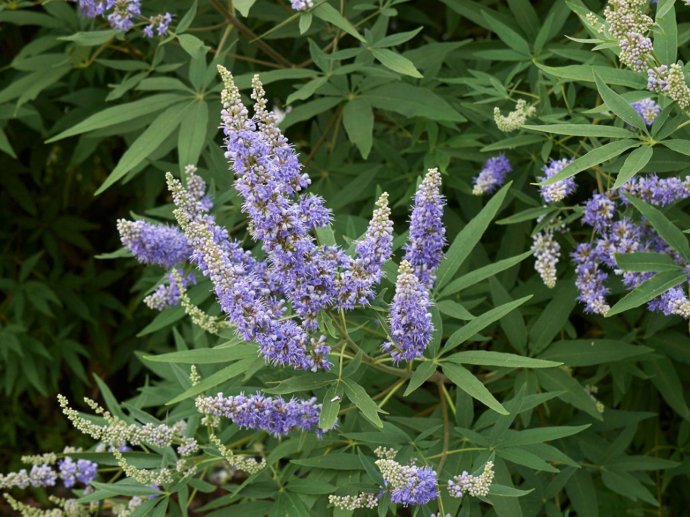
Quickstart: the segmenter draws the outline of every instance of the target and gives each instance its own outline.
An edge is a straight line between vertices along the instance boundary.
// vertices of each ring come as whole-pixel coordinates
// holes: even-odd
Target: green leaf
[[[558,366],[564,363],[521,356],[508,353],[480,350],[474,351],[465,351],[456,353],[448,357],[447,360],[455,363],[512,368],[550,368]]]
[[[291,110],[285,117],[279,126],[283,130],[285,130],[296,123],[311,119],[311,118],[328,110],[336,106],[341,102],[341,98],[331,97],[323,97],[300,105]]]
[[[366,101],[375,108],[396,112],[407,117],[424,117],[438,121],[461,122],[467,120],[454,109],[442,98],[428,88],[415,86],[405,83],[390,83],[364,92],[359,98]]]
[[[153,356],[144,356],[144,359],[155,362],[165,362],[181,364],[214,364],[256,357],[257,353],[257,348],[255,344],[245,343],[238,343],[232,346],[179,351]]]
[[[178,153],[180,170],[184,170],[187,165],[197,165],[201,154],[206,143],[206,134],[208,125],[209,113],[209,107],[207,103],[203,101],[199,101],[192,104],[182,120],[178,137]]]
[[[285,103],[289,105],[298,100],[305,100],[311,97],[316,91],[319,88],[328,82],[328,77],[322,76],[314,79],[303,85],[296,91],[290,94],[286,100]]]
[[[480,149],[481,152],[489,152],[498,150],[513,149],[523,146],[544,142],[545,138],[542,136],[530,134],[524,134],[500,140],[491,144],[485,146]]]
[[[315,390],[336,380],[337,378],[333,373],[314,373],[293,377],[281,382],[276,387],[263,389],[266,393],[275,394],[287,394],[302,391]]]
[[[466,274],[459,278],[454,280],[443,289],[438,297],[444,297],[456,293],[490,277],[494,276],[503,271],[521,262],[526,258],[532,255],[534,251],[528,251],[522,254],[490,264]]]
[[[110,30],[105,30],[82,32],[78,32],[69,36],[58,37],[58,40],[69,41],[74,43],[75,45],[83,47],[88,47],[102,45],[114,37],[121,32],[119,29],[108,29]]]
[[[630,201],[651,224],[665,242],[681,255],[686,261],[690,261],[690,246],[687,239],[679,229],[665,217],[661,211],[647,203],[637,198],[624,194],[626,198]]]
[[[439,311],[440,312],[446,315],[456,319],[467,321],[473,320],[475,317],[460,304],[456,302],[449,300],[445,300],[440,302],[436,305]]]
[[[514,224],[530,220],[536,219],[541,216],[549,213],[553,211],[553,208],[549,207],[534,207],[522,211],[509,217],[496,221],[496,224],[501,225],[507,225]]]
[[[494,483],[492,483],[489,490],[489,496],[506,497],[521,497],[526,495],[534,491],[534,489],[526,490],[522,490],[507,486]]]
[[[665,272],[660,272],[648,280],[642,283],[620,300],[607,312],[606,317],[610,317],[621,313],[641,305],[664,293],[670,289],[684,283],[686,279],[686,273],[680,272],[669,271]]]
[[[431,377],[436,370],[437,364],[431,361],[424,361],[416,367],[407,387],[403,395],[405,397],[412,393]]]
[[[486,205],[461,231],[454,239],[437,271],[436,290],[441,289],[450,281],[462,264],[472,251],[488,227],[491,221],[498,212],[513,182],[508,182],[505,186],[500,189],[489,201]]]
[[[383,424],[377,413],[381,411],[377,405],[366,392],[364,388],[351,379],[344,379],[343,382],[345,392],[350,400],[358,407],[366,418],[377,427],[382,428]]]
[[[17,156],[12,147],[10,143],[4,130],[0,127],[0,150],[11,156],[11,157],[16,159]]]
[[[129,103],[102,110],[76,125],[47,140],[46,143],[51,143],[67,137],[127,122],[138,117],[160,111],[176,103],[180,103],[185,98],[176,94],[161,94],[151,96]]]
[[[313,16],[310,12],[305,12],[300,15],[299,21],[299,25],[300,35],[304,35],[308,31],[312,24]]]
[[[638,90],[645,90],[647,85],[647,80],[645,76],[630,70],[620,69],[604,66],[578,65],[574,65],[559,67],[552,67],[536,62],[535,65],[540,69],[548,74],[568,81],[583,82],[595,82],[594,75],[595,72],[607,85],[619,85],[624,86]]]
[[[481,381],[478,380],[470,371],[459,365],[445,363],[443,366],[443,371],[448,378],[459,388],[472,397],[476,399],[500,414],[505,415],[509,414],[502,405],[498,402]]]
[[[151,124],[133,143],[124,154],[114,169],[100,188],[94,194],[99,195],[140,164],[164,142],[178,127],[192,104],[178,104],[169,108],[154,120]]]
[[[684,396],[685,390],[675,369],[672,362],[664,356],[644,363],[644,371],[651,377],[651,381],[667,403],[671,406],[676,413],[686,420],[690,420],[690,410],[688,407]]]
[[[677,58],[678,38],[678,27],[676,21],[676,15],[674,5],[676,0],[659,0],[657,8],[656,19],[656,23],[659,29],[654,31],[654,51],[659,60],[664,64],[669,65],[676,62]]]
[[[366,43],[366,41],[358,32],[351,23],[340,14],[336,9],[326,2],[322,2],[310,11],[319,18],[343,30],[356,38],[361,42]]]
[[[582,387],[579,382],[570,376],[560,368],[555,368],[551,369],[539,369],[534,372],[541,386],[548,391],[561,391],[559,398],[579,409],[583,410],[593,417],[598,420],[603,420],[602,416],[599,412],[595,403],[586,391]]]
[[[591,366],[600,364],[613,363],[646,354],[650,353],[653,349],[639,345],[631,345],[621,341],[602,339],[592,340],[565,340],[554,343],[539,356],[539,358],[562,362],[570,367],[578,367]]]
[[[649,272],[678,271],[682,268],[668,255],[660,253],[642,252],[636,253],[615,253],[616,262],[619,268],[626,271]]]
[[[477,317],[465,325],[460,329],[451,335],[445,344],[443,350],[443,355],[455,348],[470,338],[489,325],[500,319],[505,315],[521,305],[532,297],[531,295],[499,306]]]
[[[373,56],[385,66],[395,72],[416,78],[422,78],[422,76],[410,60],[391,50],[387,49],[383,49],[373,48],[371,51]]]
[[[327,455],[303,459],[290,460],[294,464],[307,467],[334,470],[364,470],[358,455],[347,453],[331,453]]]
[[[175,29],[176,34],[181,34],[185,32],[191,25],[196,15],[198,6],[198,0],[194,0],[192,5],[182,18]]]
[[[160,490],[147,486],[136,484],[127,479],[117,483],[104,483],[93,481],[90,482],[95,488],[106,491],[112,494],[127,496],[148,496],[152,495],[156,496],[164,494]]]
[[[338,487],[324,482],[313,479],[295,479],[288,483],[285,488],[290,491],[303,494],[318,495],[330,494],[336,491]]]
[[[559,283],[552,301],[543,310],[532,327],[529,334],[529,346],[533,355],[538,354],[547,347],[563,327],[569,321],[569,317],[577,302],[577,289],[573,281],[566,281]]]
[[[319,423],[319,428],[328,430],[332,429],[336,422],[342,399],[343,391],[343,384],[339,382],[329,387],[323,400]]]
[[[662,140],[661,144],[674,151],[685,155],[690,156],[690,140],[676,139],[671,139],[667,140]]]
[[[194,59],[200,58],[204,56],[209,49],[200,39],[192,35],[188,34],[182,34],[177,37],[181,47]]]
[[[232,5],[241,13],[244,18],[248,17],[250,8],[256,3],[256,0],[234,0]]]
[[[585,425],[576,426],[544,427],[524,430],[522,431],[509,431],[501,442],[501,446],[522,446],[560,439],[566,437],[579,433],[590,427],[590,423]]]
[[[526,125],[520,126],[524,129],[539,131],[554,134],[574,136],[596,137],[611,138],[634,138],[636,135],[627,129],[610,126],[580,124],[553,124],[549,125]]]
[[[542,182],[537,185],[546,186],[573,176],[582,171],[593,167],[618,156],[628,149],[639,146],[641,142],[628,139],[624,139],[606,144],[592,150],[583,156],[575,160],[553,176]]]
[[[628,102],[606,85],[599,75],[594,70],[593,74],[598,90],[606,106],[616,115],[626,123],[643,131],[648,131],[645,122],[638,112]]]
[[[511,28],[492,16],[489,12],[485,10],[482,13],[487,22],[495,34],[512,49],[528,58],[530,55],[530,50],[529,45],[524,38]]]
[[[584,469],[579,469],[574,472],[568,480],[565,486],[566,492],[576,512],[579,517],[599,517],[598,508],[597,493],[592,478],[591,474]]]
[[[372,147],[373,140],[374,116],[371,106],[365,101],[360,98],[356,98],[344,104],[343,113],[343,125],[351,142],[356,145],[360,152],[363,159],[367,159]]]
[[[627,157],[616,178],[613,189],[617,189],[620,187],[632,178],[641,170],[645,167],[652,157],[653,153],[653,148],[649,146],[644,146],[633,150]]]
[[[207,390],[215,387],[245,372],[254,362],[255,358],[248,358],[239,361],[228,366],[208,377],[202,380],[195,386],[193,386],[181,394],[166,403],[166,405],[171,405],[199,394]]]

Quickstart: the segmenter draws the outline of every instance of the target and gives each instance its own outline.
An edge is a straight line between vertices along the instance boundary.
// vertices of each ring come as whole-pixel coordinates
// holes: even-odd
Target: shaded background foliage
[[[41,6],[8,3],[0,13],[2,54],[0,86],[0,164],[2,245],[0,255],[0,385],[0,464],[17,465],[19,452],[58,449],[81,441],[67,426],[53,401],[58,391],[75,400],[98,393],[92,374],[104,379],[119,401],[134,397],[145,381],[165,376],[164,390],[148,392],[147,407],[162,404],[173,390],[164,370],[145,371],[138,351],[155,352],[210,346],[173,308],[155,317],[140,301],[164,273],[161,268],[139,266],[119,249],[114,220],[133,215],[172,221],[172,209],[162,173],[198,161],[200,172],[216,193],[216,218],[239,238],[245,235],[244,219],[221,151],[219,85],[214,64],[221,63],[233,71],[244,94],[252,74],[260,71],[269,97],[279,108],[292,107],[282,124],[312,179],[311,191],[323,195],[335,213],[334,234],[347,243],[363,234],[380,191],[390,192],[398,246],[404,242],[409,202],[424,168],[439,166],[444,174],[444,193],[449,200],[445,221],[450,242],[487,202],[471,194],[471,183],[487,158],[504,151],[513,165],[513,183],[496,219],[459,271],[459,275],[528,250],[535,219],[518,215],[541,204],[533,183],[550,154],[567,157],[582,150],[579,142],[527,131],[506,135],[493,124],[493,106],[509,111],[519,97],[537,101],[538,115],[543,122],[613,120],[601,110],[584,113],[602,104],[594,83],[547,70],[578,63],[617,69],[616,59],[564,36],[585,37],[580,19],[565,2],[490,1],[346,2],[345,17],[357,23],[366,45],[317,16],[296,18],[284,1],[235,2],[238,30],[229,30],[223,7],[204,1],[191,10],[186,39],[173,39],[156,50],[158,43],[131,36],[85,41],[74,35],[109,28],[78,15],[74,5],[55,1]],[[628,465],[637,477],[601,477],[581,468],[561,492],[533,473],[527,459],[503,478],[524,480],[521,488],[539,488],[523,500],[522,511],[529,515],[594,515],[592,493],[602,516],[624,511],[642,515],[658,499],[661,515],[679,515],[687,505],[689,411],[685,401],[690,344],[685,321],[636,309],[609,320],[585,314],[576,305],[571,273],[564,256],[557,288],[549,291],[542,284],[529,259],[459,293],[435,293],[446,339],[473,317],[503,303],[533,295],[528,302],[475,337],[467,347],[536,355],[545,350],[555,361],[571,340],[611,339],[653,349],[619,362],[616,356],[572,362],[572,376],[548,380],[530,370],[500,375],[486,385],[502,400],[525,386],[529,394],[555,390],[559,380],[577,378],[577,393],[532,410],[521,419],[524,426],[593,424],[586,432],[560,442],[562,450],[584,466],[632,455],[675,460],[678,467],[646,473],[650,464]],[[137,107],[126,112],[121,122],[78,131],[79,123],[108,108],[146,99],[156,95],[179,95],[180,113],[163,138],[123,164],[140,137],[173,102],[142,115]],[[433,384],[407,400],[391,398],[387,410],[394,415],[411,416],[439,400]],[[686,172],[688,159],[670,150],[656,151],[643,172]],[[607,409],[603,423],[583,408],[584,385],[595,384]],[[182,25],[190,2],[145,2],[148,12],[171,11]],[[690,15],[677,5],[679,58],[688,57],[684,44],[690,40]],[[597,184],[594,170],[579,174],[576,201],[585,200]],[[474,415],[472,400],[457,389],[457,401],[469,407],[456,425],[470,428]],[[690,227],[684,201],[669,212],[682,229]],[[649,96],[629,78],[629,101]],[[575,2],[571,5],[601,13],[605,2]],[[374,394],[391,383],[369,376],[367,386]],[[407,60],[381,59],[380,49],[392,49]],[[269,48],[262,48],[240,25],[260,36]],[[601,168],[617,172],[622,162],[614,160]],[[673,137],[690,139],[685,127]],[[338,47],[327,47],[337,35]],[[45,143],[65,131],[67,136]],[[242,6],[252,6],[246,18]]]

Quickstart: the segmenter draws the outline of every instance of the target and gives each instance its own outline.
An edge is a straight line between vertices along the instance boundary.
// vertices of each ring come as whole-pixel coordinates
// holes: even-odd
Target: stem
[[[338,108],[332,117],[327,127],[310,153],[307,157],[304,162],[304,167],[306,167],[313,158],[315,154],[324,142],[342,112],[342,105],[339,105]]]
[[[441,457],[438,467],[439,474],[441,474],[447,458],[449,445],[450,434],[450,426],[446,401],[446,392],[443,383],[439,381],[437,385],[439,389],[444,425],[443,451]]]

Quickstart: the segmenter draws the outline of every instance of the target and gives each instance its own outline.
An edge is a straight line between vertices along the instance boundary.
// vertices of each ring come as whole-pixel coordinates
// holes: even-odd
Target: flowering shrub
[[[690,151],[690,92],[678,54],[689,39],[687,8],[676,1],[549,2],[444,0],[440,3],[239,0],[198,4],[83,0],[0,10],[0,22],[42,27],[11,63],[16,74],[0,93],[9,122],[0,134],[0,149],[12,156],[16,123],[35,124],[45,100],[75,106],[45,134],[48,142],[72,142],[79,158],[112,141],[125,143],[95,195],[131,184],[146,190],[146,212],[113,215],[109,232],[119,233],[122,248],[101,257],[142,266],[142,279],[133,286],[152,318],[139,334],[153,345],[137,357],[151,372],[138,389],[126,392],[95,377],[99,390],[88,397],[59,394],[56,402],[75,431],[67,448],[28,451],[21,467],[0,474],[9,507],[27,516],[245,514],[249,516],[370,515],[467,516],[677,514],[685,509],[690,410],[687,405],[690,247],[686,235],[690,176],[685,172]],[[95,95],[95,103],[76,102],[79,95]]]

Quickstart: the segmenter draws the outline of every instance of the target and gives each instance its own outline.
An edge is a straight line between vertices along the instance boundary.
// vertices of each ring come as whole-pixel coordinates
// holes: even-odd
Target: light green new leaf
[[[190,109],[186,113],[181,123],[178,135],[178,153],[180,170],[182,171],[188,165],[197,165],[200,156],[206,144],[206,135],[209,117],[209,107],[207,103],[203,101],[197,101],[191,105]]]
[[[548,368],[557,367],[563,363],[521,356],[514,354],[482,350],[466,351],[453,354],[446,359],[454,363],[513,368]]]
[[[234,0],[232,5],[241,13],[244,18],[248,17],[250,8],[255,4],[256,0]]]
[[[381,49],[373,48],[371,51],[374,57],[385,66],[395,72],[417,78],[422,78],[422,76],[410,60],[391,50],[387,49]]]
[[[682,268],[669,256],[661,253],[641,252],[636,253],[615,253],[616,262],[619,268],[626,271],[649,272],[678,271]]]
[[[470,371],[459,365],[448,363],[443,364],[443,371],[448,378],[459,388],[488,407],[503,415],[509,414],[505,409],[495,398],[482,382],[477,379]]]
[[[625,197],[629,200],[652,225],[666,243],[667,243],[682,256],[685,260],[690,261],[690,245],[687,239],[679,229],[665,217],[663,213],[651,205],[637,198],[625,194]]]
[[[613,189],[617,189],[635,176],[638,172],[644,168],[653,156],[653,148],[649,146],[644,146],[633,150],[628,156],[616,177]]]
[[[447,353],[470,338],[489,325],[500,319],[505,315],[521,305],[532,297],[531,295],[499,306],[477,317],[465,325],[460,329],[451,335],[445,344],[443,350],[443,354]]]
[[[472,251],[488,227],[491,221],[499,210],[513,182],[508,182],[505,186],[500,189],[489,201],[486,205],[461,231],[454,239],[437,271],[436,290],[441,289],[450,281],[462,264]]]
[[[153,121],[149,127],[138,137],[124,154],[117,165],[100,188],[96,191],[95,195],[100,194],[140,164],[164,142],[178,127],[192,104],[178,104],[169,108]]]
[[[345,392],[350,400],[360,409],[362,413],[371,423],[380,428],[383,428],[383,423],[377,413],[381,411],[377,405],[366,392],[364,388],[351,379],[344,379],[343,382]]]
[[[157,112],[169,107],[173,104],[182,102],[185,98],[183,96],[175,94],[161,94],[147,97],[136,101],[105,109],[91,116],[85,120],[47,140],[46,143],[50,143],[71,136],[108,127],[129,121],[135,118]]]
[[[365,101],[359,98],[355,98],[344,105],[343,112],[343,124],[350,141],[357,146],[363,158],[367,159],[372,147],[373,139],[374,115],[371,106]]]
[[[625,139],[606,144],[600,147],[594,149],[566,166],[559,172],[553,176],[542,182],[537,185],[546,186],[573,176],[582,171],[593,167],[618,156],[627,150],[642,145],[639,141]]]
[[[606,85],[599,75],[594,70],[593,74],[598,90],[606,106],[616,115],[626,123],[641,130],[646,131],[647,129],[645,122],[637,111],[628,102]]]

